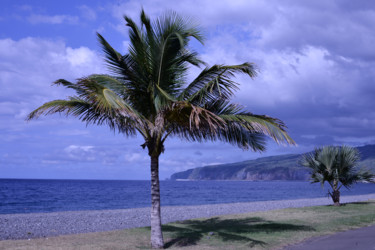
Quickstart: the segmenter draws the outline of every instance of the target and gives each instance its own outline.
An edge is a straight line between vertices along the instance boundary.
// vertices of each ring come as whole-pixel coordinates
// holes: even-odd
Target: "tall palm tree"
[[[237,73],[246,74],[252,78],[256,76],[255,64],[249,63],[228,66],[218,65],[207,67],[190,83],[185,82],[189,65],[200,66],[205,64],[198,58],[197,52],[190,51],[188,45],[191,38],[202,43],[203,39],[198,27],[188,19],[181,17],[173,12],[169,12],[152,22],[142,9],[139,26],[130,17],[124,17],[129,30],[130,45],[126,54],[121,56],[99,33],[97,36],[105,55],[105,60],[113,75],[92,75],[78,79],[75,84],[62,79],[54,83],[74,90],[77,94],[64,100],[55,100],[44,104],[29,114],[28,120],[36,118],[43,114],[63,113],[77,117],[88,124],[108,125],[110,129],[129,135],[140,134],[144,140],[143,148],[148,150],[151,161],[151,198],[152,202],[151,219],[151,244],[153,248],[163,248],[163,239],[161,227],[159,179],[159,156],[164,150],[164,144],[168,136],[177,136],[188,141],[214,141],[218,140],[230,143],[246,150],[265,151],[266,135],[279,143],[295,144],[287,133],[285,124],[279,119],[247,112],[240,106],[229,102],[239,84],[230,79]]]
[[[333,201],[335,206],[340,206],[340,188],[343,186],[349,189],[355,184],[360,181],[374,182],[375,175],[368,170],[363,168],[359,169],[357,165],[360,159],[360,155],[357,149],[347,146],[336,147],[334,146],[327,146],[315,149],[313,153],[303,155],[301,163],[304,166],[310,168],[311,174],[311,183],[321,183],[322,187],[326,181],[333,190],[328,192]]]

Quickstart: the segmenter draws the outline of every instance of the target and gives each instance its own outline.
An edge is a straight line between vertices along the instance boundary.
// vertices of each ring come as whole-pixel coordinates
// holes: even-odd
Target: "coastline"
[[[1,214],[0,217],[0,240],[8,240],[38,238],[70,234],[108,231],[139,227],[150,226],[150,207],[145,208],[141,208],[109,210],[75,211],[43,213],[13,214]],[[236,214],[281,209],[285,208],[324,205],[329,205],[333,203],[329,197],[324,198],[316,198],[289,200],[261,201],[254,202],[238,203],[217,204],[190,206],[168,206],[162,207],[162,223],[215,216],[231,214]],[[341,203],[364,201],[371,199],[375,199],[375,193],[370,194],[351,196],[341,196]]]

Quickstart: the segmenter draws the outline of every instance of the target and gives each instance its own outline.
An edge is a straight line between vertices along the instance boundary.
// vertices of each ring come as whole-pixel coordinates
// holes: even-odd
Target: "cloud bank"
[[[277,117],[285,122],[299,147],[279,147],[270,141],[268,152],[261,155],[243,151],[221,143],[182,143],[178,138],[167,141],[166,152],[161,159],[161,175],[163,179],[174,172],[198,166],[242,160],[275,154],[304,152],[321,145],[334,144],[361,145],[375,143],[374,81],[375,77],[375,31],[375,3],[368,1],[288,1],[228,1],[165,1],[139,1],[131,0],[102,3],[94,5],[89,1],[82,1],[72,8],[26,5],[11,9],[13,14],[3,13],[0,25],[4,31],[0,39],[0,140],[2,145],[0,167],[4,177],[22,177],[21,172],[27,173],[29,177],[38,176],[49,178],[109,178],[148,179],[148,160],[146,152],[139,147],[142,143],[141,138],[127,138],[109,132],[107,128],[86,127],[78,121],[57,116],[44,118],[27,124],[23,121],[29,112],[49,100],[64,98],[72,93],[64,89],[50,86],[52,82],[60,78],[71,80],[93,73],[106,72],[97,43],[87,42],[95,39],[94,32],[99,31],[121,52],[125,51],[128,43],[127,32],[123,19],[124,13],[137,20],[141,7],[154,19],[173,6],[173,10],[199,22],[206,37],[205,47],[193,42],[192,48],[200,52],[202,58],[210,64],[239,64],[247,61],[257,63],[260,75],[253,80],[238,75],[237,80],[241,84],[235,100],[252,112]],[[193,79],[200,69],[193,69],[189,78]],[[5,28],[11,22],[16,23],[13,30]]]

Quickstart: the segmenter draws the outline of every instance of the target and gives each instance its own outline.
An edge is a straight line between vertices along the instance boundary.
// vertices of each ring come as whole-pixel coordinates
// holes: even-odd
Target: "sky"
[[[359,146],[375,143],[375,48],[375,2],[366,0],[316,0],[312,1],[272,0],[201,0],[197,1],[145,0],[114,1],[87,0],[43,1],[1,0],[0,8],[0,178],[94,179],[122,179],[131,180],[150,179],[149,158],[146,151],[141,148],[142,137],[128,137],[110,131],[108,127],[87,126],[77,119],[58,115],[45,116],[29,122],[25,121],[27,114],[47,101],[65,98],[73,93],[61,87],[51,86],[54,81],[61,78],[71,81],[95,73],[108,73],[96,37],[96,32],[102,34],[113,47],[123,54],[127,51],[128,35],[123,16],[127,15],[138,21],[141,8],[153,19],[168,10],[173,10],[198,22],[205,37],[204,46],[192,41],[192,48],[200,53],[202,59],[209,64],[240,64],[244,62],[253,62],[259,67],[259,76],[253,80],[240,76],[235,79],[241,85],[233,101],[243,105],[250,112],[280,118],[288,127],[288,132],[298,145],[294,146],[278,145],[270,140],[267,145],[267,151],[261,153],[242,150],[221,142],[193,143],[170,137],[165,144],[165,152],[160,159],[160,178],[165,179],[175,172],[201,166],[242,161],[271,155],[303,153],[324,145],[344,145]],[[189,78],[193,79],[201,69],[191,68]]]

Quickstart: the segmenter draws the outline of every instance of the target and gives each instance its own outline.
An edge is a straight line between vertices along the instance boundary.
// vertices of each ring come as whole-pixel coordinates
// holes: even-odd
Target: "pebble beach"
[[[135,208],[131,209],[107,210],[58,212],[44,213],[12,214],[0,214],[0,240],[41,238],[60,235],[84,233],[108,231],[139,227],[150,226],[150,208]],[[246,213],[251,212],[264,211],[295,207],[301,207],[323,205],[328,205],[332,204],[332,200],[327,197],[323,198],[315,198],[291,200],[264,201],[256,202],[221,204],[190,206],[176,206],[162,207],[162,224],[166,223],[197,218],[204,218],[222,215]],[[375,199],[375,193],[371,194],[352,196],[341,196],[341,203],[355,202]]]

